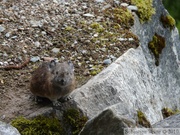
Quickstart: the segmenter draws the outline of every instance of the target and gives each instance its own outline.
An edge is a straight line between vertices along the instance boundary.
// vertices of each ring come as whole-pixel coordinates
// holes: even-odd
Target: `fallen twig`
[[[18,70],[23,68],[23,67],[27,66],[27,65],[30,61],[29,57],[28,59],[25,60],[22,64],[18,65],[9,65],[1,67],[0,68],[1,69],[9,70],[14,69]]]

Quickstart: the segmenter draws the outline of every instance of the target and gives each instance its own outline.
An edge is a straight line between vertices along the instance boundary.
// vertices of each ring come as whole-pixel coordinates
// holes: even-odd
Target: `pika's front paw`
[[[62,103],[56,100],[57,101],[53,101],[53,106],[57,107],[61,107],[62,105]]]
[[[66,96],[64,99],[66,102],[72,99],[72,97],[70,96]]]
[[[66,97],[61,97],[61,98],[57,100],[62,103],[63,103],[68,101],[72,99],[72,97],[70,96],[64,96]]]

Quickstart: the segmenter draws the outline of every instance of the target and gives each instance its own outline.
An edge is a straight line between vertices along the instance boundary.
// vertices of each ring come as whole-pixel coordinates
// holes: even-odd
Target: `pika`
[[[50,62],[43,62],[34,72],[31,79],[30,86],[30,90],[35,96],[44,97],[50,99],[55,105],[58,101],[57,100],[61,98],[66,98],[75,88],[75,83],[74,68],[73,63],[69,61],[61,63],[55,62],[55,60],[51,60]]]

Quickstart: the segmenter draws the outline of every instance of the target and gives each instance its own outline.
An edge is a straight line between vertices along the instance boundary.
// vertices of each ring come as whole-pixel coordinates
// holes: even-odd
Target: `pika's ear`
[[[74,67],[73,63],[69,60],[68,62],[67,60],[68,65],[69,65],[72,71],[74,71]]]
[[[51,60],[50,64],[49,65],[50,68],[54,68],[56,65],[56,64],[55,60]]]

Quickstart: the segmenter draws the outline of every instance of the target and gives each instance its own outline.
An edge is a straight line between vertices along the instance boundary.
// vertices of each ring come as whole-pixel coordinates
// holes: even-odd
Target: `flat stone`
[[[59,53],[60,49],[58,48],[54,48],[53,47],[52,52],[57,53]]]
[[[30,61],[32,62],[36,62],[40,60],[40,57],[38,56],[35,56],[31,57]]]
[[[126,8],[132,11],[137,11],[138,10],[137,6],[135,6],[131,5]]]
[[[121,3],[120,5],[124,7],[126,7],[130,4],[125,3]]]
[[[108,65],[112,63],[111,59],[105,59],[103,62],[104,65]]]
[[[94,15],[89,13],[87,13],[82,15],[85,17],[94,17]]]
[[[117,135],[123,135],[125,127],[126,128],[132,128],[136,127],[136,122],[131,118],[134,116],[136,116],[131,111],[127,109],[123,109],[127,105],[123,104],[118,104],[106,109],[92,119],[88,121],[83,129],[80,133],[80,135],[112,135],[110,134]]]
[[[5,30],[5,26],[4,28],[1,24],[0,27],[0,32],[3,32]]]

